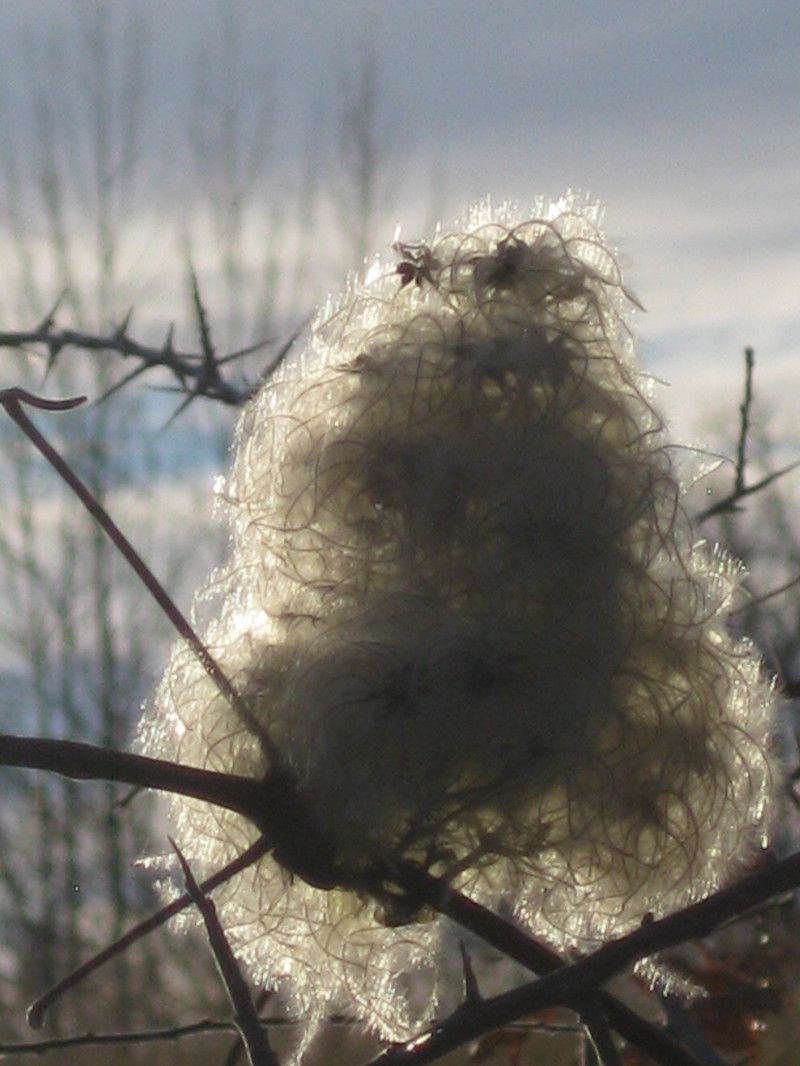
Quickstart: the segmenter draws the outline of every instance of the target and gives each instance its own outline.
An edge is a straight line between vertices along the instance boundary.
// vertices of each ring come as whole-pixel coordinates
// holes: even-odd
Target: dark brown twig
[[[235,1022],[204,1019],[185,1025],[159,1029],[106,1033],[86,1033],[68,1037],[55,1037],[47,1040],[7,1043],[0,1042],[0,1058],[8,1057],[15,1061],[17,1056],[30,1055],[40,1056],[55,1051],[64,1051],[94,1047],[110,1047],[129,1044],[140,1044],[171,1041],[208,1033],[223,1032],[235,1032]],[[282,1024],[282,1019],[268,1021],[271,1025]]]
[[[55,401],[44,400],[20,388],[0,389],[0,404],[55,470],[106,534],[183,639],[190,645],[203,667],[225,697],[229,699],[244,724],[251,728],[254,735],[261,737],[265,753],[278,765],[278,753],[269,737],[263,733],[248,707],[208,649],[144,560],[96,497],[30,420],[23,410],[23,404],[49,411],[67,411],[84,403],[84,397]]]
[[[171,840],[183,872],[188,894],[201,913],[210,945],[222,980],[234,1011],[234,1021],[246,1051],[251,1066],[278,1066],[278,1061],[270,1046],[267,1035],[260,1023],[254,1002],[220,922],[213,902],[206,896],[196,880],[189,865],[175,841]]]
[[[231,1047],[221,1066],[237,1066],[244,1048],[241,1038],[238,1035],[234,1040]],[[264,1020],[261,1017],[261,1013],[273,995],[272,991],[267,989],[262,989],[255,1002],[255,1007],[260,1019],[260,1024],[264,1024]],[[278,1019],[282,1022],[286,1019]]]
[[[754,362],[754,350],[748,346],[745,350],[745,380],[744,397],[739,409],[740,413],[740,428],[737,452],[735,483],[735,492],[742,493],[745,487],[746,450],[748,441],[750,422],[750,414],[753,397],[753,390],[752,386]]]
[[[31,1028],[39,1028],[43,1021],[45,1013],[62,995],[79,984],[92,973],[140,939],[192,905],[192,899],[188,893],[184,893],[152,915],[132,928],[124,935],[88,960],[56,984],[31,1004],[26,1017]],[[201,883],[202,892],[208,893],[257,861],[270,849],[264,838],[260,838],[257,842],[238,857]]]
[[[423,902],[475,935],[504,955],[537,974],[552,974],[565,966],[564,960],[554,951],[532,939],[516,926],[452,889],[443,881],[412,864],[405,864],[398,872],[398,881],[414,899]],[[607,992],[600,992],[598,998],[611,1024],[626,1040],[666,1066],[698,1066],[697,1060],[667,1033],[641,1018],[636,1012]],[[401,1047],[413,1053],[407,1061],[401,1056],[396,1060],[407,1066],[431,1060],[499,1026],[492,1023],[479,1031],[470,1030],[462,1040],[459,1036],[461,1027],[456,1017],[453,1022],[453,1032],[449,1030],[450,1019],[443,1024],[447,1030],[430,1046],[427,1036],[416,1039]],[[396,1048],[390,1048],[384,1054],[393,1062]],[[442,1039],[444,1051],[432,1051],[439,1046],[438,1039]],[[379,1055],[374,1063],[384,1063],[384,1058]],[[510,1019],[503,1018],[499,1025],[506,1025]]]
[[[695,516],[695,522],[699,523],[717,515],[735,511],[740,501],[762,490],[775,481],[800,467],[800,459],[767,476],[757,482],[744,488],[740,491],[734,491],[719,501]]]
[[[253,778],[180,765],[169,761],[128,753],[118,752],[84,743],[57,739],[19,736],[0,734],[0,765],[46,770],[76,780],[104,780],[192,796],[251,817],[262,806],[263,786]]]
[[[736,616],[779,596],[800,584],[800,574],[787,582],[763,594],[756,597],[750,598],[743,604],[730,612],[730,617]]]
[[[745,379],[744,396],[739,408],[740,422],[734,483],[734,488],[729,494],[695,516],[695,522],[700,523],[718,515],[735,512],[740,501],[762,490],[781,477],[800,467],[800,461],[794,462],[750,485],[745,485],[746,453],[750,428],[750,417],[753,399],[754,350],[748,347],[745,351]]]

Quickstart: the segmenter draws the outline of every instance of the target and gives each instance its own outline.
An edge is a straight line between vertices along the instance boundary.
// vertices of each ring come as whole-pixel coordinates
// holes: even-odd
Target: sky
[[[619,252],[628,283],[647,310],[634,320],[646,369],[673,385],[663,401],[686,433],[712,406],[737,403],[744,345],[757,349],[757,392],[780,406],[800,381],[800,127],[800,8],[795,1],[693,0],[692,4],[649,0],[570,2],[550,0],[403,0],[298,0],[280,5],[269,0],[228,0],[237,13],[242,55],[236,92],[244,107],[266,88],[275,102],[270,138],[284,156],[299,158],[328,119],[327,104],[348,67],[368,48],[378,63],[382,112],[394,142],[394,198],[387,212],[382,248],[390,245],[397,221],[411,238],[434,211],[447,222],[475,198],[517,199],[523,206],[571,188],[605,203],[608,233]],[[149,147],[161,154],[184,124],[196,56],[213,54],[221,30],[219,0],[139,0],[134,4],[99,4],[112,17],[135,10],[147,26],[150,48],[147,106],[161,131]],[[3,105],[6,115],[22,115],[16,103],[31,91],[30,42],[41,41],[44,29],[70,37],[77,15],[99,5],[51,0],[0,0]],[[188,187],[194,179],[188,162],[183,175]]]

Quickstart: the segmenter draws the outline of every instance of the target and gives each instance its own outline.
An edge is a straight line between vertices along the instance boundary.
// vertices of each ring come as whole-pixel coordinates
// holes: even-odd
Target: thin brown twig
[[[278,1061],[271,1047],[266,1033],[261,1025],[253,999],[219,920],[214,903],[207,897],[197,882],[186,859],[175,841],[171,839],[171,843],[181,866],[188,894],[202,916],[211,950],[234,1012],[234,1021],[248,1057],[250,1066],[279,1066]]]
[[[263,794],[262,784],[254,778],[181,765],[170,761],[124,752],[118,752],[86,743],[57,739],[0,734],[0,765],[45,770],[76,780],[101,780],[177,793],[201,799],[252,818],[253,812],[261,807]]]
[[[739,409],[740,413],[740,429],[737,452],[735,483],[735,492],[742,494],[745,487],[746,450],[749,436],[750,414],[753,398],[753,388],[754,350],[748,346],[745,350],[745,382],[744,397]]]
[[[236,1066],[240,1059],[241,1053],[244,1049],[243,1042],[238,1035],[234,1040],[230,1049],[223,1062],[223,1066]],[[273,995],[273,991],[266,989],[261,989],[255,1002],[255,1007],[260,1019],[260,1024],[264,1024],[261,1018],[261,1013]]]
[[[49,411],[66,411],[83,404],[85,397],[79,397],[56,401],[45,400],[19,388],[0,389],[0,404],[77,497],[126,561],[182,638],[189,644],[200,662],[221,693],[229,700],[242,720],[262,741],[265,753],[276,765],[280,764],[277,750],[271,740],[261,729],[249,708],[203,642],[153,572],[97,498],[25,414],[23,404]]]
[[[715,516],[736,511],[740,501],[762,490],[778,479],[800,467],[800,461],[794,462],[764,477],[754,484],[745,485],[746,455],[750,429],[750,419],[753,397],[754,350],[748,346],[745,350],[745,383],[743,400],[739,407],[740,421],[734,481],[734,488],[729,494],[696,515],[694,521],[701,523]]]
[[[736,616],[779,596],[800,584],[800,575],[797,576],[785,583],[763,594],[756,597],[750,598],[743,604],[730,612],[729,617]]]
[[[800,467],[800,459],[789,464],[777,471],[766,476],[755,483],[745,487],[740,491],[735,490],[719,501],[696,515],[694,520],[698,523],[703,522],[714,516],[735,511],[740,501],[762,490],[778,479],[783,477]]]
[[[130,1044],[141,1044],[172,1041],[203,1034],[219,1032],[235,1032],[235,1023],[231,1020],[202,1019],[195,1022],[179,1026],[157,1029],[107,1033],[85,1033],[68,1037],[55,1037],[45,1040],[21,1042],[0,1042],[0,1057],[14,1058],[25,1055],[42,1055],[55,1051]],[[261,1024],[268,1025],[283,1024],[283,1019],[264,1019]]]
[[[91,974],[131,945],[189,907],[193,901],[188,893],[184,893],[149,917],[130,929],[127,933],[99,952],[54,985],[30,1005],[27,1014],[28,1023],[33,1028],[40,1028],[46,1012],[62,995],[79,984]],[[261,838],[238,857],[201,883],[203,892],[210,892],[258,860],[269,849],[265,839]]]
[[[0,1042],[0,1058],[22,1056],[40,1056],[55,1051],[128,1044],[141,1044],[173,1041],[206,1034],[236,1032],[233,1020],[201,1019],[184,1025],[163,1028],[107,1033],[97,1033],[89,1032],[66,1037],[55,1037],[37,1041],[11,1042]],[[554,1023],[521,1021],[508,1026],[507,1030],[526,1036],[533,1033],[562,1034],[574,1035],[579,1031],[575,1026],[567,1023]],[[295,1025],[295,1019],[280,1016],[267,1016],[259,1019],[261,1025],[276,1028]],[[326,1020],[327,1025],[352,1027],[361,1024],[356,1018],[334,1015]]]

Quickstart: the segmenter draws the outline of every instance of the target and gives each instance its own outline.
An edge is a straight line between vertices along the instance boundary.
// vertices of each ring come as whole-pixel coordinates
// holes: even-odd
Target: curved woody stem
[[[45,400],[19,388],[0,389],[0,404],[69,487],[107,535],[180,635],[192,648],[198,659],[221,693],[228,698],[243,722],[262,741],[264,752],[277,765],[281,765],[277,749],[255,719],[246,704],[203,642],[141,556],[106,510],[58,452],[41,433],[25,413],[23,404],[47,411],[65,411],[73,409],[85,402],[85,396],[59,401]]]

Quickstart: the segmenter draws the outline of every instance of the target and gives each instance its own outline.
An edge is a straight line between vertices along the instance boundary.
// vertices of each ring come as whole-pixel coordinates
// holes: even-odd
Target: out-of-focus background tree
[[[105,335],[115,332],[132,308],[138,336],[159,344],[173,316],[176,342],[198,348],[196,311],[189,298],[189,271],[208,281],[214,309],[211,330],[220,350],[233,351],[266,339],[271,342],[240,367],[252,382],[277,346],[306,318],[332,278],[357,265],[380,204],[388,204],[392,189],[383,164],[389,152],[374,56],[366,50],[353,57],[354,82],[328,101],[330,126],[320,147],[334,164],[323,188],[312,157],[293,173],[269,135],[276,90],[263,71],[254,80],[242,61],[238,7],[219,5],[216,33],[184,74],[194,87],[185,116],[185,134],[160,161],[145,150],[151,127],[149,56],[152,28],[135,13],[103,5],[75,8],[65,37],[45,26],[25,41],[31,73],[23,146],[6,114],[0,158],[0,225],[7,275],[0,303],[4,323],[39,323],[53,311],[74,328]],[[170,630],[97,527],[29,449],[12,425],[1,424],[3,519],[0,535],[0,597],[9,608],[0,627],[0,730],[79,739],[124,749],[169,648]],[[0,819],[0,919],[4,932],[0,960],[0,1039],[23,1032],[25,1003],[159,902],[150,876],[133,865],[154,843],[152,802],[111,785],[89,785],[21,773],[8,776]],[[49,361],[40,351],[3,351],[3,381],[60,396],[85,393],[96,402],[80,416],[54,425],[58,446],[101,502],[114,512],[186,610],[194,584],[225,556],[225,535],[212,520],[211,477],[225,466],[235,410],[208,403],[193,404],[172,421],[182,397],[121,384],[131,369],[110,354],[65,350]],[[195,1015],[218,1000],[212,965],[201,971],[179,943],[147,939],[115,961],[103,978],[73,992],[50,1017],[49,1032],[173,1022],[180,996]],[[334,217],[345,205],[360,236],[323,261],[313,248],[314,221],[320,211]],[[343,137],[357,146],[352,169]]]

